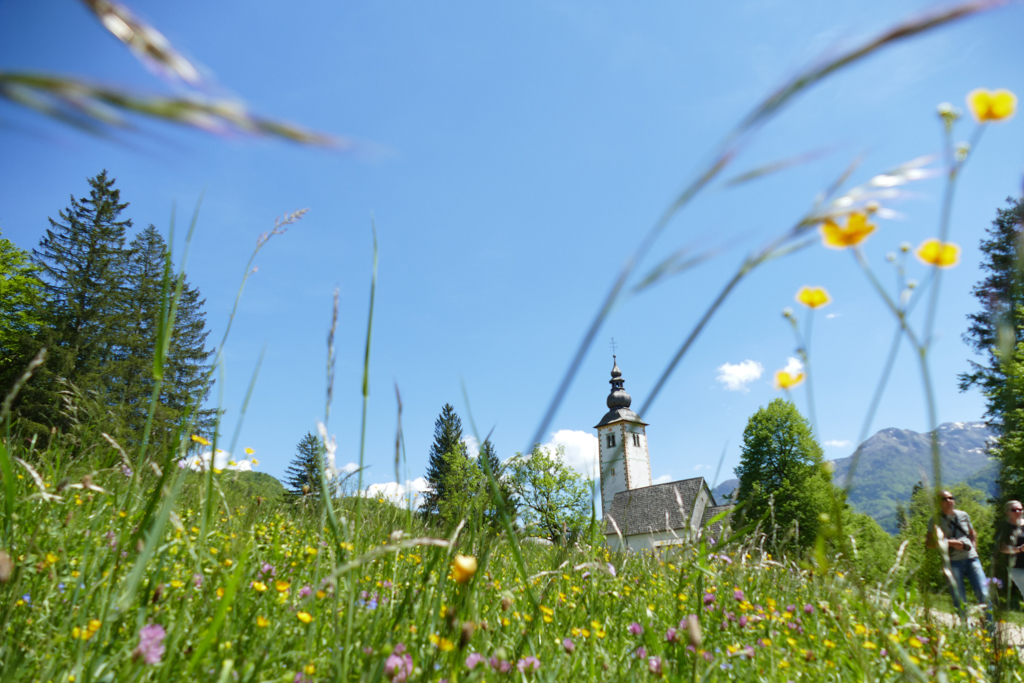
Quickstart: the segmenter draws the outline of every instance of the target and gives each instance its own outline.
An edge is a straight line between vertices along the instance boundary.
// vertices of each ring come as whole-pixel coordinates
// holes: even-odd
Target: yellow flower
[[[225,592],[223,587],[218,587],[216,591],[216,595],[218,598],[222,598],[224,596]]]
[[[804,381],[805,377],[804,373],[791,373],[784,370],[780,370],[775,373],[774,379],[775,381],[775,387],[778,389],[785,389],[787,390],[798,385]]]
[[[865,214],[855,211],[848,216],[846,227],[841,227],[831,219],[827,219],[819,228],[824,246],[828,248],[841,250],[861,243],[876,230],[875,224],[869,223]]]
[[[315,674],[316,669],[314,664],[310,663],[304,667],[304,672],[308,675],[312,676],[311,675]]]
[[[192,435],[191,440],[204,446],[209,446],[210,442],[202,436],[196,435]]]
[[[874,643],[870,641],[865,641],[862,646],[865,649],[877,649],[877,645]]]
[[[259,461],[257,459],[253,458],[251,460],[252,467],[253,465],[254,467],[259,465]]]
[[[270,622],[265,618],[261,615],[258,615],[256,621],[256,625],[260,628],[264,628],[268,626]]]
[[[477,561],[475,557],[465,555],[457,554],[454,560],[452,572],[453,577],[459,584],[465,584],[473,577],[477,570]]]
[[[318,590],[316,594],[316,598],[322,599],[326,597],[326,593],[322,590]]]
[[[46,559],[47,563],[51,564],[55,564],[57,562],[59,558],[55,555],[52,553],[48,552],[46,555]]]
[[[277,591],[283,593],[287,591],[290,587],[289,581],[279,580],[275,582],[274,586]]]
[[[313,618],[309,613],[304,611],[299,611],[296,616],[302,623],[308,624],[312,622]]]
[[[247,455],[251,455],[255,453],[254,449],[250,448],[245,448],[244,451]]]
[[[812,309],[816,309],[824,306],[830,303],[831,299],[827,291],[823,288],[805,286],[800,289],[796,295],[796,301]]]
[[[267,586],[263,583],[259,581],[254,581],[252,584],[253,589],[259,592],[263,592],[267,590]]]
[[[908,640],[908,644],[913,647],[918,649],[923,648],[923,644],[920,640],[915,637],[912,637]]]
[[[1005,120],[1014,115],[1018,98],[1011,92],[1003,89],[992,91],[980,88],[972,91],[967,95],[967,105],[976,120],[980,123]]]
[[[921,244],[915,254],[921,262],[942,268],[947,268],[955,266],[959,262],[960,248],[958,245],[949,242],[943,243],[936,239],[929,239]]]
[[[170,586],[173,588],[179,588],[183,587],[184,583],[179,580],[175,579],[170,582]]]

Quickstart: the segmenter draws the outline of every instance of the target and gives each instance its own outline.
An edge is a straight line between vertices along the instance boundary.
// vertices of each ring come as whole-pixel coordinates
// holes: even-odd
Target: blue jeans
[[[978,603],[988,604],[987,579],[979,559],[975,557],[970,559],[950,561],[951,569],[958,591],[951,591],[954,606],[959,612],[963,613],[963,605],[966,601],[966,590],[965,579],[969,581]]]

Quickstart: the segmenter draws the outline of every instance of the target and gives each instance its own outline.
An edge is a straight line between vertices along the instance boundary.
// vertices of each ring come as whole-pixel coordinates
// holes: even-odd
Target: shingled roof
[[[718,505],[716,506],[709,506],[705,508],[702,521],[702,525],[705,529],[704,533],[709,536],[716,539],[720,537],[725,523],[730,518],[727,516],[709,525],[709,520],[724,511],[731,510],[733,505]]]
[[[616,531],[608,518],[613,518],[623,536],[681,529],[688,529],[693,509],[693,504],[705,483],[702,476],[691,479],[683,480],[645,487],[616,493],[611,503],[609,510],[605,511],[606,525],[606,533],[611,534]],[[680,513],[679,499],[683,505],[683,514]],[[712,495],[711,502],[715,502]]]

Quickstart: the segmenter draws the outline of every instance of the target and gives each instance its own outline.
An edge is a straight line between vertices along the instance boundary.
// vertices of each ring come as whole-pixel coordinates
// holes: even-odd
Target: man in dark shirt
[[[1024,507],[1018,500],[1011,500],[1004,505],[1005,519],[998,524],[997,531],[995,560],[993,574],[1005,582],[1005,596],[1012,596],[1012,587],[1014,583],[1024,595],[1024,558],[1018,557],[1024,550]],[[1018,602],[1011,599],[1011,603]]]
[[[943,491],[940,495],[940,516],[931,522],[926,540],[926,547],[930,549],[938,547],[938,541],[935,529],[937,525],[947,540],[950,563],[956,590],[951,589],[951,595],[955,607],[963,619],[965,614],[963,605],[966,601],[966,582],[969,581],[978,604],[988,604],[986,577],[977,552],[977,534],[967,513],[961,510],[955,509],[955,497],[948,491]]]

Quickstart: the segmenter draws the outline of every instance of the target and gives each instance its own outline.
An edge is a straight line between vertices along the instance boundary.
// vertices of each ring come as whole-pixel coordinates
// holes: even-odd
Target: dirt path
[[[1008,622],[1001,622],[999,626],[998,631],[1002,637],[1006,646],[1019,647],[1024,646],[1024,627]],[[956,615],[950,613],[937,610],[932,610],[931,615],[934,620],[948,627],[953,627],[959,625],[960,621]],[[970,617],[971,624],[977,623],[977,617]],[[921,615],[923,618],[923,609]]]

